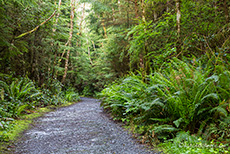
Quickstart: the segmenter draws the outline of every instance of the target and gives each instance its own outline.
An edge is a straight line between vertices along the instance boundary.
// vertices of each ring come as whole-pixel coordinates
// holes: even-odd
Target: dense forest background
[[[170,0],[65,0],[0,0],[0,90],[1,94],[0,107],[1,129],[7,129],[9,123],[21,114],[29,109],[52,104],[60,104],[66,101],[74,101],[78,99],[78,95],[94,96],[98,95],[103,101],[103,106],[111,112],[115,120],[121,120],[131,127],[133,131],[142,134],[143,142],[155,142],[176,138],[173,142],[167,142],[167,146],[175,147],[174,143],[200,142],[199,137],[205,136],[205,141],[217,142],[223,144],[221,148],[215,147],[213,152],[226,152],[229,143],[230,121],[230,53],[230,33],[229,10],[230,2],[226,0],[200,0],[192,1]],[[197,134],[197,139],[188,134]]]

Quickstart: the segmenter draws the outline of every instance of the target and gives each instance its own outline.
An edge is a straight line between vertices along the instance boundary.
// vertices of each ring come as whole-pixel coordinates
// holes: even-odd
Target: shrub
[[[80,99],[79,94],[75,92],[76,91],[72,88],[71,88],[66,91],[65,92],[65,99],[69,102],[74,102],[75,100],[75,102],[79,100]]]
[[[100,95],[103,102],[102,105],[106,108],[110,110],[115,119],[133,123],[138,128],[146,127],[142,132],[150,135],[147,136],[154,136],[154,138],[163,139],[172,138],[179,130],[189,131],[193,133],[203,132],[206,127],[213,123],[217,124],[219,120],[228,116],[229,112],[228,108],[229,102],[229,71],[214,71],[208,67],[204,67],[200,64],[196,64],[190,65],[175,58],[161,70],[155,72],[151,75],[141,76],[141,73],[136,75],[132,74],[121,82],[110,86],[102,91]]]

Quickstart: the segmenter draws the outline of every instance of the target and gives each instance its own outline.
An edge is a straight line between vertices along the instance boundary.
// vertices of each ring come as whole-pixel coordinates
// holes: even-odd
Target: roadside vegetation
[[[167,153],[229,153],[230,123],[230,13],[230,2],[226,0],[203,0],[191,1],[169,0],[57,0],[0,0],[0,120],[0,139],[5,141],[10,139],[8,132],[13,128],[16,121],[33,112],[38,108],[45,107],[52,105],[57,106],[78,100],[80,96],[98,96],[102,101],[102,105],[113,116],[114,120],[119,120],[123,122],[145,143],[158,145]]]
[[[129,59],[129,70],[126,75],[110,84],[98,95],[102,101],[102,106],[113,116],[114,120],[118,120],[124,122],[132,132],[140,134],[136,136],[144,143],[160,146],[167,153],[229,153],[230,133],[230,60],[229,51],[230,47],[229,34],[229,2],[225,1],[173,1],[129,1],[117,5],[120,10],[126,5],[130,8],[130,12],[126,10],[127,16],[132,17],[140,20],[133,20],[132,26],[127,24],[127,30],[115,38],[111,35],[111,39],[120,40],[123,34],[124,43],[118,47],[110,41],[106,48],[109,53],[118,48],[117,52],[122,51],[119,59],[124,61],[125,54]],[[108,8],[114,6],[104,3]]]
[[[127,77],[117,83],[110,86],[102,91],[100,95],[103,102],[102,105],[111,112],[115,120],[119,120],[126,123],[134,133],[142,134],[141,138],[144,142],[152,144],[161,143],[160,145],[167,148],[170,153],[179,153],[225,153],[229,153],[230,115],[229,103],[230,97],[229,93],[230,85],[230,73],[224,65],[219,65],[213,68],[209,66],[209,62],[205,65],[195,61],[191,64],[182,61],[175,58],[164,65],[157,71],[153,72],[149,75],[143,76],[140,74],[131,74]]]
[[[23,119],[28,119],[32,115],[36,117],[40,115],[34,114],[38,110],[40,113],[45,112],[40,108],[65,105],[71,102],[77,102],[80,98],[78,94],[72,89],[66,90],[64,93],[62,90],[61,84],[55,84],[51,89],[45,89],[37,88],[31,80],[27,78],[7,78],[6,82],[5,80],[0,80],[1,97],[0,104],[0,141],[6,141],[14,139],[21,131],[20,129],[24,130],[23,126],[24,127],[28,127],[27,123],[23,123]]]

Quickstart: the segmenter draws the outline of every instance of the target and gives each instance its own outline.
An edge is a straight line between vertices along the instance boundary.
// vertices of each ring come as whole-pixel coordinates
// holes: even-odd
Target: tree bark
[[[113,22],[115,22],[115,10],[112,6],[112,14]]]
[[[176,20],[177,34],[177,40],[176,47],[177,53],[178,55],[181,51],[181,35],[180,37],[181,33],[181,14],[180,5],[181,1],[180,0],[176,0],[176,7],[177,15],[176,13],[177,17]]]
[[[104,21],[105,23],[104,18],[104,13],[103,15],[103,19],[101,20],[101,24],[103,28],[104,32],[104,37],[107,38],[107,33],[105,25]]]
[[[139,55],[140,69],[142,73],[142,79],[144,82],[145,70],[146,72],[145,67],[145,62],[144,57],[146,54],[146,40],[144,40],[144,47],[142,52],[141,50],[141,53]],[[141,1],[142,15],[142,20],[145,24],[146,21],[145,16],[145,0],[143,0]],[[144,29],[144,30],[146,34],[146,29]]]
[[[166,11],[168,14],[169,10],[169,0],[167,0],[167,4]]]
[[[81,35],[82,25],[84,18],[85,8],[85,4],[84,2],[83,7],[82,14],[80,23],[79,28],[79,30],[80,34],[78,35]]]
[[[144,6],[145,0],[142,0],[141,6],[142,8],[142,20],[145,21],[146,21],[145,16],[145,10]]]
[[[74,16],[75,4],[75,0],[71,0],[71,8],[70,23],[70,29],[68,43],[69,43],[69,47],[71,47],[71,43],[73,32],[73,22]],[[68,65],[70,53],[70,49],[68,49],[66,57],[65,65],[65,69],[64,74],[62,79],[62,83],[64,83],[66,78],[68,69]]]
[[[120,1],[121,0],[118,0],[118,4],[119,14],[121,14]]]
[[[227,0],[224,0],[224,10],[225,14],[226,24],[230,23],[229,22],[229,18],[228,5]]]
[[[135,18],[138,19],[139,18],[138,11],[138,0],[135,0],[134,4],[135,2]]]
[[[53,30],[54,34],[56,32],[56,28],[58,21],[58,19],[60,15],[60,9],[62,1],[63,0],[59,0],[58,7],[58,12],[56,16],[55,27]]]
[[[53,79],[56,78],[55,73],[55,67],[57,63],[57,61],[56,63],[58,53],[58,49],[55,48],[54,60],[53,61],[52,76],[51,78]],[[55,26],[53,30],[53,36],[55,33],[57,28],[58,20],[59,19],[61,6],[62,0],[59,0],[58,7],[58,11],[56,17]],[[53,80],[50,81],[53,82]],[[55,4],[56,6],[56,1]],[[54,44],[53,45],[54,47]]]
[[[131,27],[130,26],[129,19],[130,21],[129,17],[130,19],[129,14],[129,7],[130,9],[129,1],[128,1],[127,14],[127,28]]]
[[[154,11],[154,21],[158,20],[157,19],[157,14],[155,9]]]
[[[90,50],[89,41],[87,39],[88,49],[88,55],[90,62],[91,65],[93,65],[93,62],[92,62]]]

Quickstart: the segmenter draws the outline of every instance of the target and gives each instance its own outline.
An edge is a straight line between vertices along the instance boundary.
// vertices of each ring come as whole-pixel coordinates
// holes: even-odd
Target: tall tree
[[[71,42],[73,35],[73,24],[75,9],[75,0],[71,0],[70,4],[71,6],[70,21],[70,26],[69,37],[68,41],[69,47],[73,46],[70,44],[72,44]],[[66,78],[69,64],[68,65],[70,53],[70,48],[69,48],[66,55],[65,67],[64,74],[62,79],[62,83],[64,83]]]
[[[177,54],[180,54],[181,50],[181,35],[180,37],[181,33],[181,7],[180,9],[181,5],[181,1],[180,0],[176,0],[176,11],[177,11],[176,15],[177,13],[176,17],[177,16],[176,20],[177,30],[177,43],[176,44]]]

